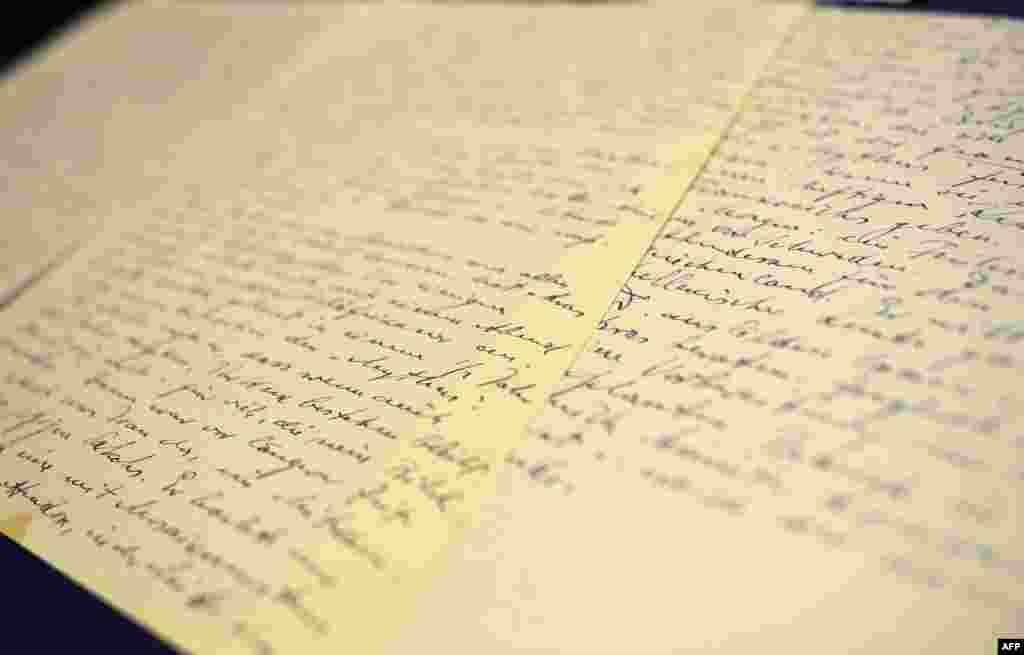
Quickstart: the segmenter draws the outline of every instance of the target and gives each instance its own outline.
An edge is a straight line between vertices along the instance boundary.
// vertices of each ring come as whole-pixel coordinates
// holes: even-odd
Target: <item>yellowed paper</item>
[[[1020,258],[1022,29],[1019,22],[820,11],[797,24],[681,205],[622,290],[592,341],[529,427],[530,439],[512,452],[479,526],[442,566],[447,575],[417,603],[416,619],[392,647],[395,654],[457,634],[459,652],[671,653],[690,652],[985,653],[995,649],[995,638],[1024,632],[1021,584],[1021,270]]]
[[[311,6],[322,27],[293,62],[226,116],[203,121],[156,170],[164,182],[128,206],[115,206],[103,232],[10,309],[0,339],[5,375],[0,384],[0,479],[4,515],[34,515],[23,544],[168,639],[195,652],[375,652],[410,618],[420,592],[445,571],[434,567],[491,493],[496,468],[589,334],[735,113],[736,108],[795,16],[795,10],[738,3],[706,9],[665,3],[642,7],[595,7],[582,17],[573,7]],[[230,5],[201,10],[231,15]]]

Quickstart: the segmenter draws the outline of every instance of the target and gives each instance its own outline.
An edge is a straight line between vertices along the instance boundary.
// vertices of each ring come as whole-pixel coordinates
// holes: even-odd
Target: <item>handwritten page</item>
[[[0,240],[0,307],[17,286],[26,284],[49,263],[58,263],[76,246],[102,229],[117,206],[143,199],[163,184],[176,149],[202,122],[228,115],[249,93],[267,83],[320,28],[320,20],[278,3],[268,4],[264,10],[228,13],[212,7],[154,3],[119,3],[88,16],[83,25],[17,69],[0,86],[0,167],[4,182],[0,193],[7,216]]]
[[[437,580],[435,565],[492,492],[495,470],[585,341],[720,136],[800,9],[738,2],[710,8],[664,3],[579,9],[565,6],[311,5],[303,9],[323,26],[294,59],[232,111],[197,123],[158,171],[163,182],[127,206],[114,203],[105,230],[10,309],[0,336],[0,509],[5,532],[177,645],[196,652],[374,652],[411,616],[418,590]],[[212,16],[261,9],[233,3],[202,8]]]
[[[1022,510],[1022,294],[1024,26],[1014,21],[820,11],[798,21],[710,160],[601,322],[600,329],[529,427],[529,438],[508,454],[495,498],[434,589],[420,598],[416,620],[393,645],[396,653],[444,640],[460,652],[680,653],[695,652],[982,653],[992,651],[996,636],[1024,633]]]

